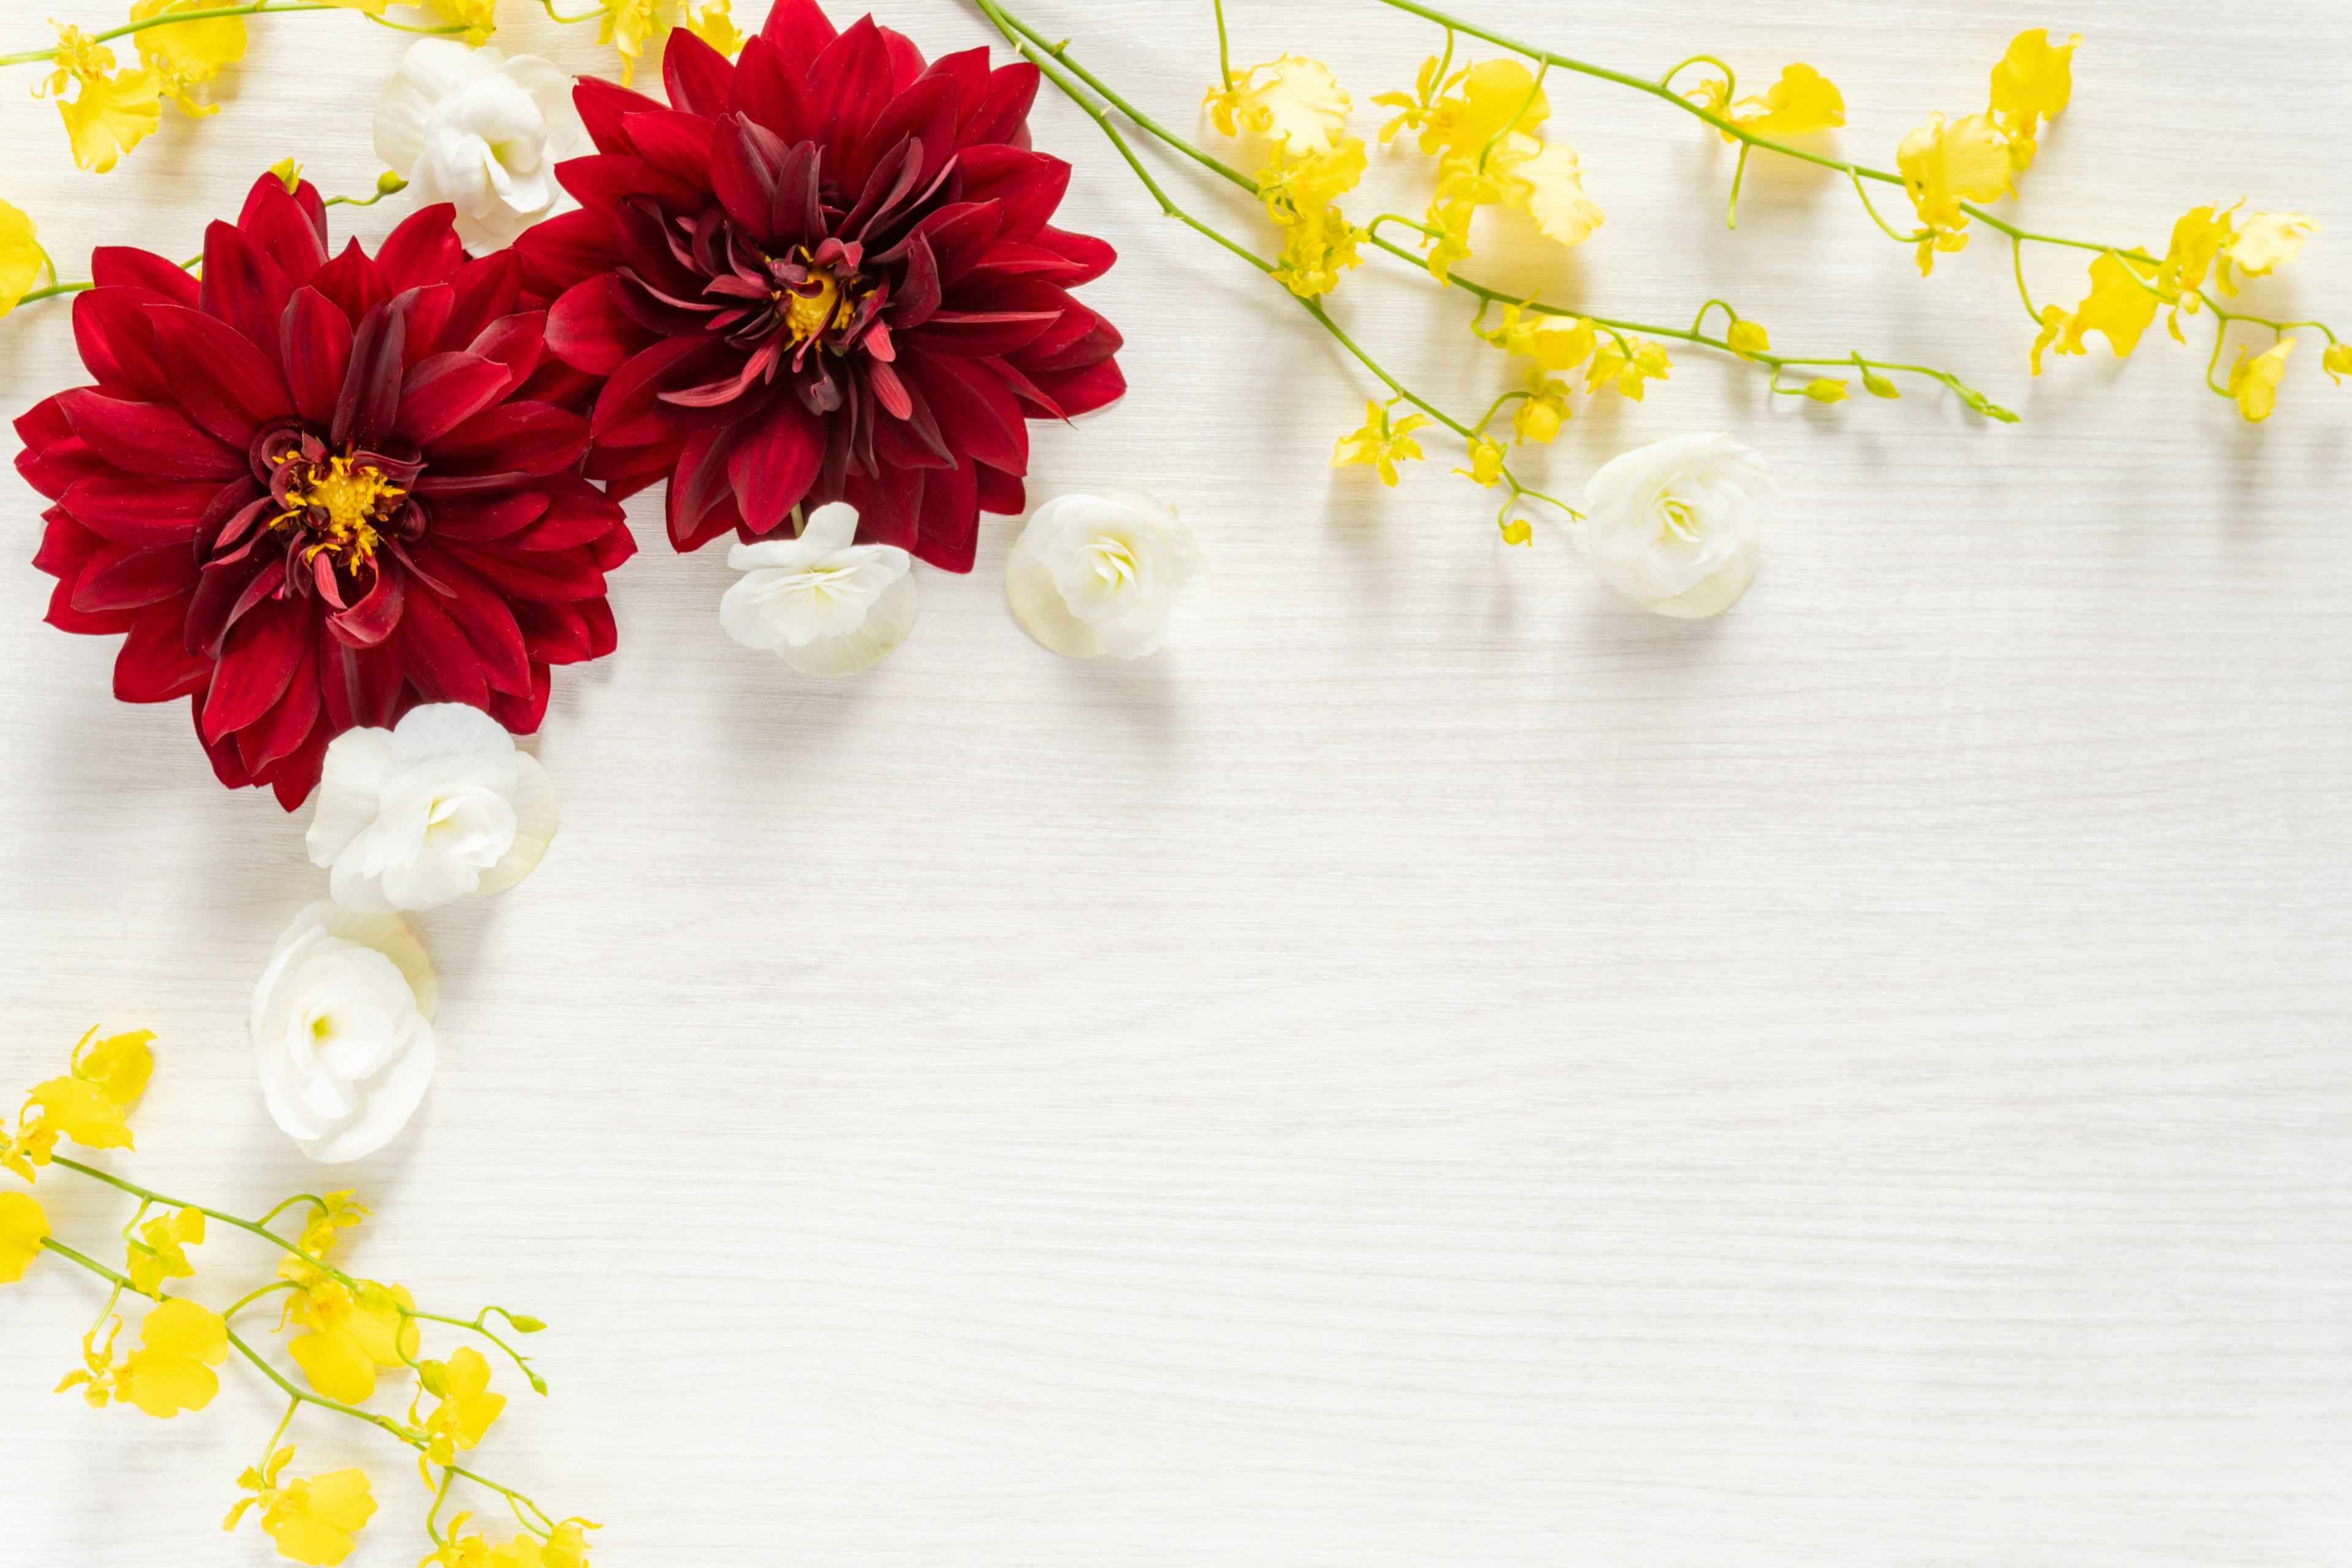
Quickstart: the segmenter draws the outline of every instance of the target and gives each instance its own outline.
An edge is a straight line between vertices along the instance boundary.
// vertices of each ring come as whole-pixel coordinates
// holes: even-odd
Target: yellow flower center
[[[785,324],[793,342],[799,343],[845,323],[851,312],[851,302],[844,297],[838,279],[828,269],[812,267],[809,279],[791,291],[786,300]]]
[[[1700,530],[1698,521],[1693,509],[1680,498],[1669,496],[1660,502],[1665,531],[1685,542],[1696,541],[1699,537]]]
[[[306,563],[327,552],[338,564],[348,568],[370,562],[381,537],[374,523],[407,493],[373,465],[356,464],[349,456],[337,456],[311,468],[305,482],[289,490],[289,509],[271,521],[271,526],[282,531],[307,526],[315,537],[301,553]],[[315,520],[318,512],[324,512],[324,521]]]

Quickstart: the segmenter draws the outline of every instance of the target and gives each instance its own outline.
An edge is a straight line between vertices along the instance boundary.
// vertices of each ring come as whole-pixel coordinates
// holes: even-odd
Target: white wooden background
[[[349,1256],[437,1305],[538,1310],[553,1400],[518,1402],[480,1459],[608,1525],[599,1563],[1801,1565],[2310,1566],[2352,1563],[2352,863],[2350,390],[2329,387],[2307,342],[2272,423],[2252,429],[2198,386],[2201,348],[2061,362],[2033,383],[2005,251],[1986,237],[1925,282],[1833,181],[1759,163],[1735,235],[1719,220],[1728,150],[1633,93],[1557,81],[1559,116],[1610,222],[1572,260],[1528,253],[1497,269],[1618,314],[1673,321],[1727,291],[1786,344],[1864,345],[1962,367],[2026,420],[1991,427],[1932,393],[1827,409],[1765,396],[1750,370],[1690,354],[1650,400],[1581,416],[1545,465],[1561,489],[1632,443],[1719,426],[1766,451],[1787,498],[1755,590],[1718,624],[1653,620],[1601,585],[1559,528],[1510,551],[1443,451],[1395,493],[1324,465],[1364,385],[1278,293],[1154,213],[1087,124],[1048,95],[1038,139],[1079,166],[1066,215],[1126,257],[1091,295],[1129,333],[1129,398],[1076,429],[1040,431],[1033,494],[1139,480],[1193,521],[1218,573],[1216,617],[1144,664],[1058,662],[1009,621],[999,574],[1016,524],[992,521],[970,579],[924,572],[918,633],[887,665],[846,685],[809,682],[720,634],[721,554],[677,560],[639,502],[646,553],[617,577],[620,657],[560,678],[539,751],[564,792],[564,832],[524,888],[416,922],[444,975],[440,1079],[405,1136],[343,1173],[380,1212]],[[283,921],[325,885],[274,804],[214,784],[183,711],[110,700],[111,645],[42,626],[36,498],[6,476],[0,593],[0,1080],[29,1087],[89,1022],[160,1030],[160,1068],[124,1166],[160,1186],[249,1210],[320,1181],[264,1116],[243,1030],[247,990]],[[1881,164],[1926,110],[1971,111],[2014,29],[2082,30],[2075,99],[2028,179],[2027,214],[2054,228],[2159,245],[2179,210],[2216,196],[2316,213],[2331,226],[2260,299],[2352,323],[2352,14],[2336,0],[2262,0],[2228,17],[2194,1],[1461,4],[1517,29],[1637,71],[1709,49],[1762,80],[1803,58],[1845,88],[1844,149]],[[248,1378],[171,1425],[49,1394],[98,1296],[54,1258],[0,1297],[0,1553],[12,1566],[262,1563],[268,1543],[216,1529],[274,1415]],[[131,237],[184,254],[268,161],[295,152],[330,191],[370,184],[368,110],[402,43],[350,16],[262,24],[216,121],[178,121],[108,177],[76,174],[28,69],[8,72],[0,166],[63,260]],[[1027,0],[1034,19],[1186,128],[1214,64],[1205,5]],[[1410,82],[1431,33],[1364,0],[1236,1],[1241,57],[1320,51],[1358,96]],[[1349,320],[1465,406],[1501,384],[1446,299],[1355,277],[1339,298]],[[353,1564],[414,1563],[423,1493],[385,1446],[308,1418],[297,1469],[366,1459],[384,1505]],[[78,380],[63,308],[0,325],[0,407]],[[65,1237],[108,1254],[122,1207],[58,1176],[39,1187]],[[989,36],[956,0],[880,0],[934,53]],[[588,69],[610,56],[507,3],[509,41]],[[215,1238],[196,1289],[217,1305],[268,1260]],[[2077,267],[2039,258],[2037,290],[2071,303]],[[37,42],[42,8],[12,5],[3,49]],[[1176,186],[1245,228],[1251,215],[1180,174]],[[111,4],[49,0],[57,16],[102,26]],[[374,238],[400,204],[335,220]]]

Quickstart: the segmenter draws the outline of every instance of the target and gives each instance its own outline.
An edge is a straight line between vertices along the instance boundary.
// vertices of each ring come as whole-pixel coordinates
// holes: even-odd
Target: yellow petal
[[[153,1416],[169,1419],[184,1410],[201,1410],[218,1393],[218,1378],[210,1369],[224,1361],[227,1348],[226,1326],[219,1315],[192,1300],[173,1297],[152,1309],[142,1326],[142,1348],[131,1352],[116,1373],[117,1395]]]
[[[281,1555],[318,1568],[334,1568],[352,1552],[354,1536],[377,1509],[363,1473],[354,1468],[292,1482],[271,1501],[263,1516],[262,1528],[273,1538]]]
[[[1528,67],[1514,59],[1496,59],[1476,64],[1456,78],[1456,94],[1440,101],[1423,137],[1423,150],[1432,153],[1446,150],[1475,158],[1507,130],[1531,134],[1549,115],[1549,100]]]
[[[2335,342],[2326,351],[2323,357],[2323,368],[2332,378],[2340,380],[2341,375],[2352,372],[2352,343]]]
[[[2268,417],[2274,409],[2277,388],[2283,377],[2284,364],[2298,340],[2284,337],[2270,350],[2248,362],[2246,350],[2242,347],[2227,384],[2244,418],[2256,423]]]
[[[68,130],[76,163],[83,168],[101,173],[111,171],[121,157],[159,127],[161,82],[153,71],[142,68],[110,77],[84,78],[76,99],[57,104]]]
[[[1495,183],[1505,203],[1527,211],[1541,233],[1565,246],[1580,245],[1603,221],[1602,210],[1583,193],[1578,154],[1564,143],[1547,143],[1518,131],[1508,133],[1492,161]]]
[[[1744,358],[1769,350],[1769,332],[1761,324],[1751,321],[1738,321],[1727,330],[1726,342],[1734,353]]]
[[[2064,45],[2052,45],[2046,29],[2038,28],[2018,33],[1991,73],[1990,112],[2010,141],[2010,155],[2013,170],[2027,167],[2036,150],[2035,132],[2041,121],[2053,119],[2066,108],[2071,96],[2071,56],[2082,38],[2073,35]]]
[[[1812,380],[1803,390],[1803,396],[1819,403],[1831,404],[1846,400],[1848,396],[1848,384],[1844,379],[1824,377]]]
[[[95,1085],[77,1078],[66,1077],[47,1080],[33,1089],[29,1101],[42,1107],[42,1123],[58,1133],[91,1148],[132,1148],[132,1136],[123,1119],[122,1108]]]
[[[35,223],[24,211],[5,201],[0,201],[0,317],[9,313],[38,279],[43,265]]]
[[[1937,113],[1906,135],[1898,149],[1897,164],[1923,223],[1938,231],[1956,232],[1969,221],[1958,203],[1991,200],[2009,191],[2011,171],[2006,141],[1988,115],[1970,115],[1948,123],[1942,114]]]
[[[2231,261],[2250,277],[2264,276],[2298,255],[2305,237],[2321,226],[2312,217],[2297,213],[2256,213],[2237,227],[2228,249]]]
[[[1343,133],[1352,100],[1326,64],[1307,58],[1286,55],[1276,61],[1254,67],[1228,89],[1213,90],[1208,100],[1213,121],[1228,136],[1244,130],[1265,132],[1291,155],[1316,155],[1332,152]]]
[[[2068,326],[2062,352],[2081,353],[2086,332],[2096,330],[2105,336],[2117,358],[2128,355],[2153,320],[2162,300],[2138,279],[2153,278],[2158,269],[2154,265],[2137,262],[2127,264],[2110,253],[2095,258],[2089,268],[2092,289]]]
[[[731,16],[730,0],[705,0],[699,9],[688,12],[684,22],[686,28],[730,59],[740,51],[748,38],[737,27]]]
[[[223,67],[242,58],[248,40],[243,17],[232,16],[147,28],[134,36],[142,58],[149,66],[185,82],[200,81],[216,74]],[[218,9],[217,0],[138,0],[130,12],[131,20],[142,20],[168,13]]]
[[[126,1270],[136,1288],[146,1294],[154,1294],[166,1279],[192,1277],[195,1271],[185,1257],[184,1247],[203,1243],[205,1234],[205,1220],[202,1211],[188,1206],[173,1215],[149,1221],[140,1229],[141,1241],[129,1246]]]
[[[2189,294],[2203,283],[2217,255],[2230,237],[2230,217],[2209,204],[2190,210],[2175,223],[2165,258],[2160,263],[2156,280],[2168,294]]]
[[[42,1243],[51,1233],[43,1207],[33,1196],[20,1192],[0,1192],[0,1284],[20,1281],[31,1261],[43,1250]]]
[[[149,1046],[155,1037],[152,1031],[141,1029],[110,1037],[86,1047],[77,1047],[70,1074],[96,1086],[109,1100],[127,1111],[142,1094],[152,1072],[152,1056]]]
[[[1759,96],[1742,100],[1731,116],[1748,129],[1764,136],[1790,136],[1843,125],[1846,109],[1840,89],[1810,65],[1800,62],[1785,66],[1780,79]]]

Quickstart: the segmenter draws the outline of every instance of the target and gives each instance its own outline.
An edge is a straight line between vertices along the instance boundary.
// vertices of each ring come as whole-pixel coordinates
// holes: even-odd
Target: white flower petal
[[[419,205],[447,201],[456,208],[455,227],[467,250],[478,255],[502,248],[533,223],[570,205],[551,177],[554,163],[587,150],[589,140],[570,96],[571,79],[546,60],[527,55],[508,58],[493,47],[471,51],[452,39],[425,39],[413,46],[379,100],[374,126],[377,154],[408,181]]]
[[[430,1019],[437,1003],[437,987],[428,960],[405,926],[394,917],[365,915],[321,901],[304,908],[282,933],[256,986],[248,1020],[266,1103],[274,1120],[315,1160],[334,1163],[361,1157],[383,1146],[407,1123],[433,1074],[436,1047]]]
[[[804,674],[835,679],[856,674],[879,662],[905,641],[918,618],[918,590],[912,575],[900,575],[885,586],[853,629],[818,637],[803,645],[781,644],[774,650],[788,665]]]
[[[520,882],[534,869],[551,844],[560,824],[559,800],[552,778],[533,755],[518,752],[516,755],[520,783],[513,802],[517,822],[511,847],[491,869],[482,874],[478,892],[486,895],[500,892]]]
[[[1775,510],[1775,489],[1769,470],[1756,452],[1717,432],[1672,437],[1623,454],[1595,472],[1588,485],[1587,547],[1602,578],[1655,613],[1683,618],[1701,618],[1721,613],[1744,593],[1757,569],[1762,531]]]
[[[1016,618],[1041,646],[1067,657],[1142,658],[1163,645],[1174,621],[1205,616],[1211,601],[1209,568],[1196,541],[1168,506],[1144,492],[1122,489],[1104,497],[1076,495],[1060,497],[1037,509],[1007,560],[1007,598]]]
[[[772,651],[803,673],[837,678],[868,668],[900,646],[911,630],[919,606],[908,552],[895,546],[855,544],[858,517],[854,508],[837,502],[820,507],[806,518],[800,538],[732,545],[728,563],[745,574],[721,596],[720,623],[734,641],[761,651]]]

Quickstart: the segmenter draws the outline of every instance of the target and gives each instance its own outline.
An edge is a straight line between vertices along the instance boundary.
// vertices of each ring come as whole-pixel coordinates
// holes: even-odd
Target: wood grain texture
[[[1602,586],[1561,529],[1510,551],[1441,449],[1395,493],[1324,465],[1365,388],[1285,299],[1158,215],[1079,116],[1046,97],[1038,140],[1078,165],[1067,216],[1125,254],[1090,297],[1129,332],[1129,398],[1079,427],[1039,431],[1034,494],[1139,481],[1181,507],[1217,570],[1216,616],[1140,665],[1056,661],[1012,625],[999,582],[1015,523],[991,521],[971,578],[924,572],[914,639],[855,682],[805,681],[719,633],[722,559],[665,554],[656,508],[632,507],[650,550],[615,579],[621,656],[560,679],[539,752],[564,792],[563,834],[520,890],[416,921],[444,975],[442,1069],[424,1112],[390,1151],[341,1172],[379,1210],[352,1258],[433,1301],[538,1310],[552,1401],[519,1400],[486,1452],[547,1500],[607,1521],[602,1568],[697,1563],[1785,1565],[2338,1568],[2352,1560],[2352,893],[2347,393],[2299,357],[2274,420],[2252,429],[2198,386],[2199,353],[2162,340],[2025,374],[2029,329],[1988,236],[1923,279],[1833,182],[1759,162],[1727,234],[1727,149],[1629,92],[1559,82],[1554,101],[1610,222],[1573,258],[1511,252],[1498,267],[1554,298],[1669,321],[1726,293],[1789,344],[1951,363],[2026,416],[1995,428],[1932,393],[1827,409],[1767,397],[1751,372],[1689,354],[1649,401],[1581,415],[1542,467],[1564,491],[1620,448],[1683,429],[1730,429],[1773,460],[1785,499],[1755,590],[1720,623],[1654,620]],[[182,711],[110,700],[110,644],[43,627],[36,497],[0,483],[0,892],[1,1084],[30,1084],[90,1021],[162,1033],[135,1172],[247,1209],[321,1181],[266,1120],[243,1031],[247,990],[282,921],[324,886],[275,805],[213,784]],[[2075,99],[2029,178],[2025,212],[2053,227],[2154,244],[2189,204],[2242,194],[2332,224],[2261,299],[2352,318],[2351,14],[2335,0],[2266,0],[2224,18],[2189,0],[1569,5],[1464,5],[1633,70],[1708,48],[1759,78],[1803,58],[1846,88],[1845,149],[1881,163],[1926,110],[1969,110],[2016,27],[2082,30]],[[248,1380],[170,1425],[48,1394],[98,1298],[61,1266],[0,1293],[1,1558],[24,1568],[275,1562],[215,1525],[274,1417]],[[13,100],[0,126],[7,187],[65,260],[126,237],[185,255],[263,164],[291,151],[329,191],[372,182],[366,106],[402,44],[349,16],[261,26],[217,121],[178,122],[103,180],[70,170],[51,110]],[[1214,66],[1205,5],[1028,0],[1037,22],[1184,127]],[[1320,50],[1363,100],[1411,79],[1430,31],[1362,0],[1236,4],[1241,56]],[[1358,274],[1339,297],[1348,320],[1462,405],[1493,395],[1504,372],[1465,351],[1460,302]],[[301,1467],[368,1459],[384,1505],[353,1568],[413,1563],[423,1493],[383,1447],[306,1420]],[[0,326],[0,408],[77,380],[67,311],[48,307]],[[40,1184],[61,1234],[102,1251],[122,1208],[62,1178]],[[877,3],[935,52],[987,40],[954,0]],[[605,57],[508,1],[509,43],[589,69]],[[213,1298],[263,1260],[218,1238],[199,1253]],[[2042,257],[2036,290],[2071,302],[2080,272]],[[1245,227],[1250,215],[1172,169],[1178,190]],[[399,203],[337,219],[372,239]]]

